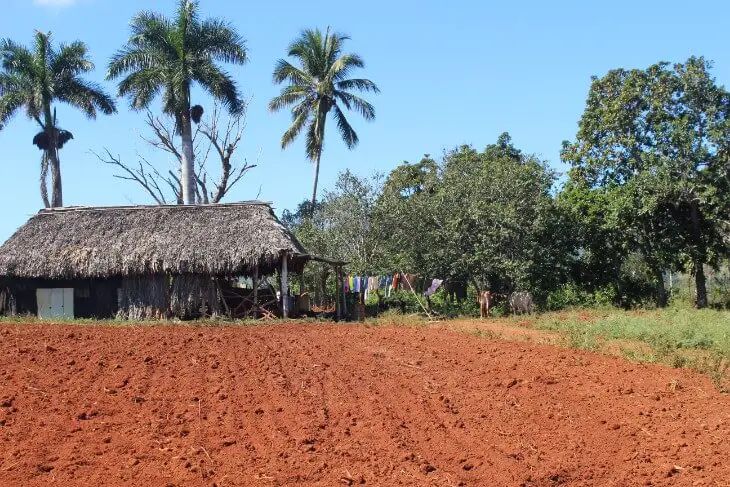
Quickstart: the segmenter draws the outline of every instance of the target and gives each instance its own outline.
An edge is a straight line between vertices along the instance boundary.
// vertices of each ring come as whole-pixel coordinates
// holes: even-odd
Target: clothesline
[[[400,290],[416,291],[419,283],[422,283],[417,275],[413,274],[395,273],[373,276],[363,275],[346,275],[344,278],[344,289],[346,293],[363,293],[366,300],[371,292],[384,291],[386,297],[389,297],[393,291]],[[423,295],[427,296],[432,295],[443,283],[443,279],[432,279],[430,285]]]

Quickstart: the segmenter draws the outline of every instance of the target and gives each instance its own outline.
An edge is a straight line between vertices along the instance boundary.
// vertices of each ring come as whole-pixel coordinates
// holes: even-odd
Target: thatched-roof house
[[[278,220],[269,204],[260,202],[187,206],[76,207],[41,210],[0,247],[0,311],[82,317],[100,317],[115,316],[143,318],[165,315],[187,316],[202,310],[210,314],[219,314],[227,310],[221,291],[234,277],[268,275],[278,272],[285,277],[290,271],[300,269],[311,258],[297,240]],[[283,278],[282,294],[287,294]]]

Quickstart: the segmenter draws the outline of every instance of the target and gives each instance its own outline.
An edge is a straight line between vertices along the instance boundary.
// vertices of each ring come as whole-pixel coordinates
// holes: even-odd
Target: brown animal
[[[479,293],[478,299],[480,306],[480,315],[482,319],[489,316],[490,309],[492,305],[494,299],[493,295],[490,290],[486,290]]]

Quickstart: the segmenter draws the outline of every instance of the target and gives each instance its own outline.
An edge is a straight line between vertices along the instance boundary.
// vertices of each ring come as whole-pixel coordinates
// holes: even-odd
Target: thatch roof
[[[298,241],[277,219],[269,203],[255,202],[186,206],[73,207],[42,210],[34,216],[0,247],[0,276],[31,278],[102,278],[117,275],[137,275],[157,272],[226,275],[246,274],[258,263],[263,274],[274,269],[282,253],[288,251],[300,262],[306,252]]]

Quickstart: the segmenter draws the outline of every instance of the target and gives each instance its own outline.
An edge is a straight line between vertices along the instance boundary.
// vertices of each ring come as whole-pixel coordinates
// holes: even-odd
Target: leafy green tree
[[[465,274],[477,287],[506,292],[527,288],[538,294],[545,294],[546,290],[567,278],[570,260],[575,256],[568,232],[563,231],[564,222],[561,213],[554,203],[551,192],[556,176],[544,163],[533,156],[525,155],[514,147],[508,134],[502,134],[496,144],[489,145],[482,154],[469,147],[463,147],[447,155],[439,191],[435,196],[437,203],[444,207],[440,213],[445,216],[441,238],[437,245],[446,250],[444,262],[447,266],[443,271],[446,275]]]
[[[360,273],[379,272],[380,242],[375,233],[373,214],[377,199],[380,193],[381,179],[379,175],[368,178],[358,177],[348,170],[341,172],[332,190],[325,191],[322,201],[322,220],[329,244],[329,255],[333,257],[350,263],[349,268],[351,272]]]
[[[361,178],[346,170],[340,174],[333,188],[327,191],[312,211],[311,201],[302,202],[295,212],[283,211],[282,222],[291,229],[309,252],[348,262],[348,270],[352,273],[374,273],[380,271],[381,250],[373,218],[374,209],[380,192],[380,177]],[[314,289],[318,301],[325,292],[327,279],[331,276],[331,269],[326,265],[312,263],[305,272],[305,288]]]
[[[650,297],[656,298],[656,278],[649,268],[649,279],[644,279],[644,273],[637,274],[634,262],[640,261],[646,264],[642,253],[638,253],[635,238],[614,219],[612,202],[613,194],[606,190],[592,188],[573,171],[570,178],[557,196],[556,203],[569,220],[570,231],[575,241],[575,246],[578,250],[578,257],[574,262],[570,274],[572,285],[583,292],[614,296],[613,303],[627,308],[642,304]],[[646,283],[651,285],[650,291],[646,292]]]
[[[204,109],[199,105],[191,105],[191,87],[196,83],[233,114],[239,114],[245,107],[234,80],[215,63],[224,62],[241,65],[247,62],[248,58],[244,40],[231,25],[220,19],[200,19],[198,13],[198,2],[191,0],[180,0],[175,17],[170,19],[154,12],[140,12],[131,21],[132,33],[126,45],[113,56],[108,68],[107,78],[111,80],[124,76],[118,87],[120,96],[129,96],[133,110],[147,109],[158,94],[162,93],[163,111],[176,119],[176,128],[182,139],[182,171],[183,204],[194,204],[196,188],[192,134],[192,122],[199,122]]]
[[[20,109],[24,109],[28,117],[37,122],[41,130],[32,140],[43,152],[41,171],[41,192],[46,208],[63,206],[62,186],[59,151],[73,136],[69,131],[61,129],[58,125],[54,102],[66,103],[84,112],[89,118],[94,119],[98,110],[105,114],[111,114],[116,111],[113,99],[105,93],[99,85],[85,80],[81,76],[93,70],[94,65],[89,58],[86,46],[81,40],[54,48],[50,33],[36,32],[33,47],[30,49],[6,38],[0,42],[0,59],[3,67],[0,76],[0,130]],[[46,172],[50,168],[52,178],[52,196],[49,202],[45,188]]]
[[[480,152],[469,146],[463,146],[447,153],[440,164],[426,156],[418,165],[404,164],[395,169],[386,180],[376,213],[380,237],[391,264],[422,275],[443,277],[457,282],[470,282],[477,289],[489,287],[496,292],[507,292],[517,289],[530,289],[543,296],[552,285],[567,279],[575,252],[571,232],[565,231],[568,220],[554,203],[551,192],[555,176],[542,161],[523,153],[514,147],[508,134],[502,134],[496,142]]]
[[[371,104],[350,91],[379,92],[378,87],[369,79],[347,78],[353,69],[365,67],[362,58],[356,54],[342,54],[343,43],[350,38],[338,33],[330,33],[328,28],[324,35],[319,29],[305,31],[289,46],[288,55],[296,59],[298,66],[280,58],[275,67],[273,77],[275,83],[286,83],[280,94],[269,102],[269,109],[273,112],[291,106],[292,124],[282,136],[281,143],[283,149],[294,141],[306,124],[306,154],[314,167],[314,179],[312,197],[312,207],[316,201],[321,156],[324,146],[325,126],[328,114],[332,113],[343,141],[352,150],[360,140],[342,111],[342,107],[358,111],[367,120],[374,120],[376,111]]]
[[[602,78],[594,78],[575,143],[564,148],[563,159],[574,166],[570,176],[591,190],[601,191],[608,225],[622,232],[629,248],[642,253],[656,280],[658,305],[666,305],[663,277],[664,271],[679,265],[689,266],[695,277],[697,307],[707,306],[704,265],[716,266],[726,249],[723,238],[727,231],[725,219],[721,218],[725,202],[720,189],[727,185],[729,170],[727,160],[730,144],[730,94],[710,76],[710,62],[694,57],[682,64],[657,63],[644,70],[612,70]]]
[[[426,154],[423,159],[414,165],[406,162],[393,169],[385,181],[373,212],[373,229],[380,244],[383,270],[414,271],[422,271],[437,266],[432,260],[439,260],[432,253],[435,231],[443,218],[436,213],[442,208],[433,206],[432,195],[439,183],[439,167],[437,162]]]

